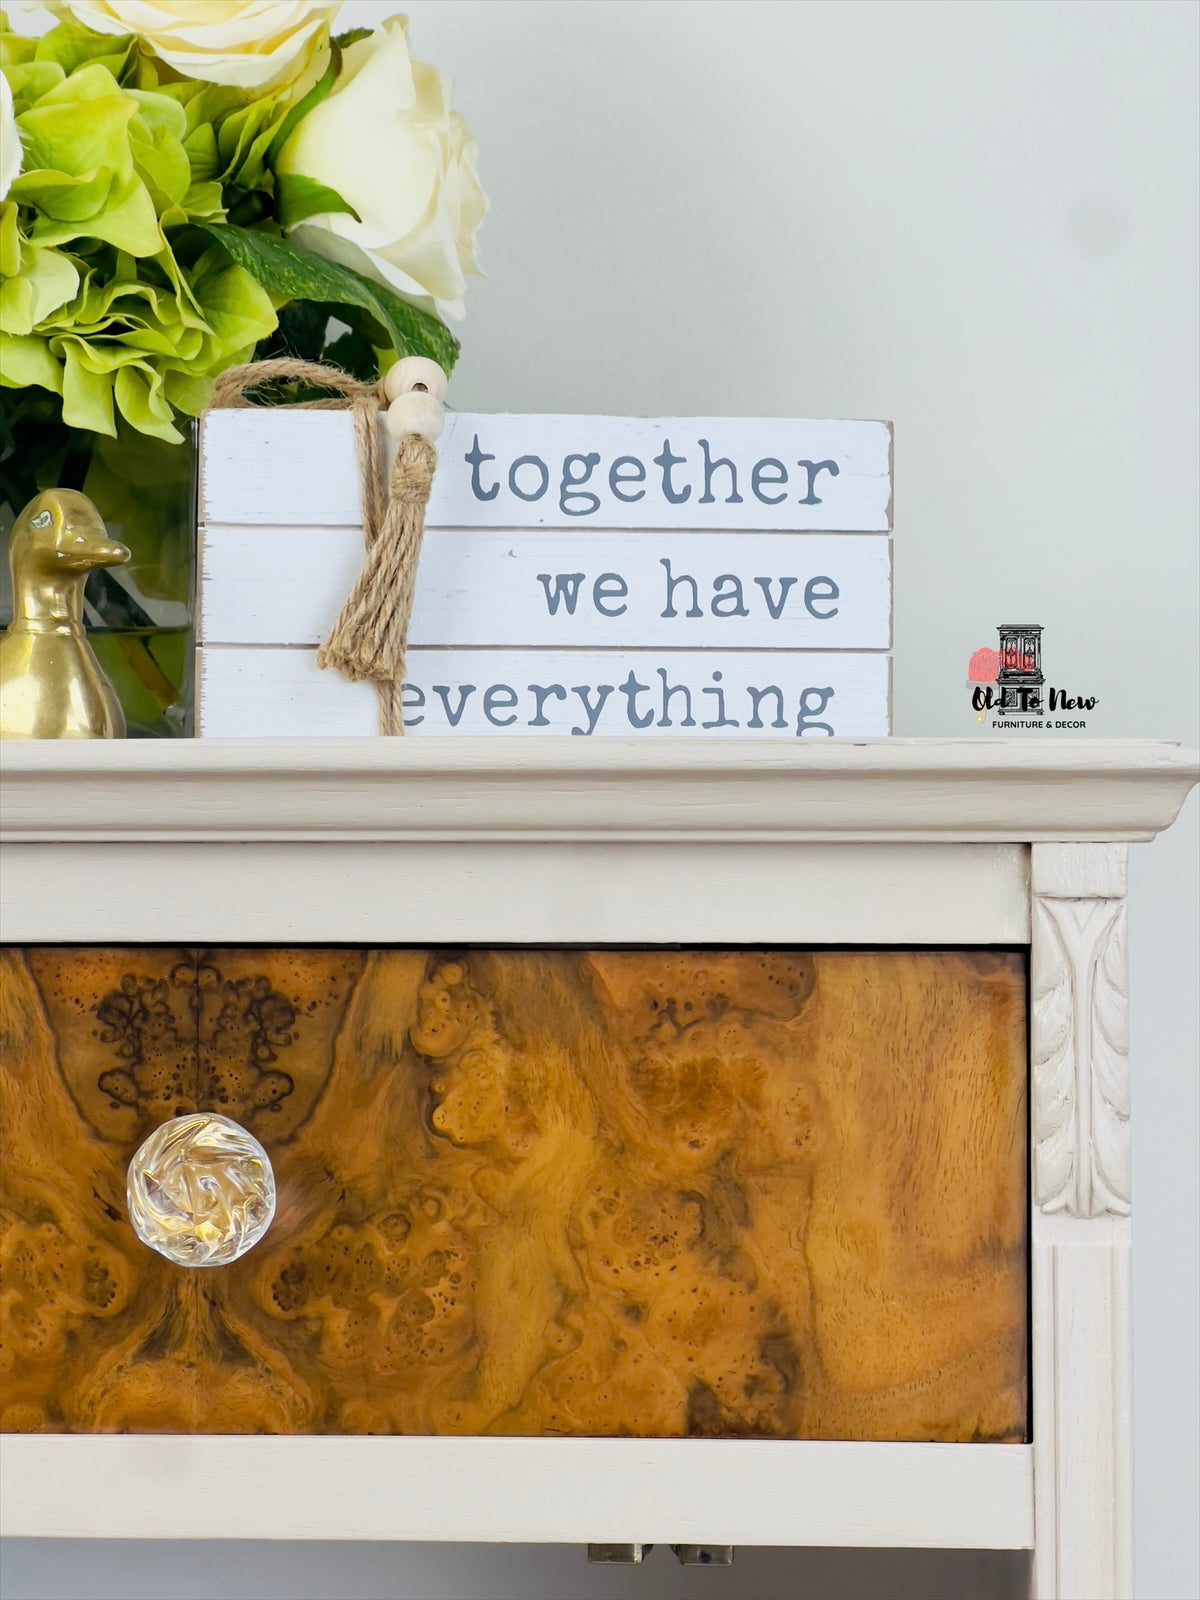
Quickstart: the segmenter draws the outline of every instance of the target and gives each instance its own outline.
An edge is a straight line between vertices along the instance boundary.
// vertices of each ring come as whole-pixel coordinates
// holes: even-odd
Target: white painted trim
[[[1032,1173],[1031,1355],[1036,1503],[1035,1600],[1128,1600],[1132,1593],[1132,1449],[1128,989],[1124,942],[1126,849],[1121,845],[1036,844],[1032,851],[1031,1047]]]
[[[1046,1217],[1035,1211],[1032,1247],[1032,1353],[1036,1527],[1034,1572],[1036,1600],[1133,1600],[1132,1512],[1132,1418],[1130,1248],[1128,1218],[1117,1222],[1117,1233],[1092,1221]],[[1074,1237],[1063,1238],[1065,1223]]]
[[[0,837],[11,840],[294,840],[312,839],[804,842],[1145,840],[1170,824],[1200,771],[1196,752],[1147,741],[779,740],[747,747],[687,741],[299,739],[10,743],[0,761]]]
[[[1034,1042],[1031,1054],[1035,1202],[1046,1211],[1089,1217],[1105,1213],[1128,1214],[1130,1202],[1130,1101],[1127,1000],[1126,916],[1124,899],[1056,899],[1035,895],[1032,918],[1031,996]]]
[[[1033,1535],[1032,1466],[1029,1446],[760,1441],[264,1436],[7,1435],[0,1446],[0,1532],[10,1536],[158,1538],[187,1534],[215,1538],[342,1539],[507,1542],[648,1542],[963,1548],[1030,1548]]]
[[[1043,1212],[1075,1216],[1128,1215],[1131,1195],[1130,1106],[1125,886],[1127,850],[1122,844],[1102,845],[1035,845],[1032,852],[1031,972],[1030,976],[1033,1198]]]
[[[800,845],[597,844],[457,842],[239,843],[223,840],[210,844],[81,842],[6,846],[0,882],[0,933],[9,943],[213,942],[227,943],[526,944],[1021,944],[1028,942],[1028,848],[1014,845]],[[68,894],[46,896],[46,883],[70,884]]]
[[[1060,845],[1050,850],[1041,850],[1036,853],[1031,888],[1037,896],[1048,899],[1109,898],[1123,899],[1127,891],[1127,851],[1111,849],[1107,844],[1073,844]]]

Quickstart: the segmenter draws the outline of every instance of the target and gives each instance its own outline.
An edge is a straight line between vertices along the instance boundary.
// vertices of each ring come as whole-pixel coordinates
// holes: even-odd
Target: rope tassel
[[[401,440],[389,476],[389,497],[382,524],[368,544],[362,569],[327,640],[318,651],[317,666],[334,668],[348,679],[392,683],[402,679],[407,637],[424,528],[424,516],[437,459],[433,445],[421,436],[409,435]]]
[[[422,358],[406,358],[395,365],[379,385],[365,384],[332,366],[283,357],[232,368],[217,378],[212,407],[248,407],[247,393],[267,382],[291,381],[338,391],[341,398],[298,403],[297,409],[348,409],[353,414],[359,460],[365,546],[364,564],[330,634],[317,652],[317,666],[336,670],[350,681],[374,681],[379,699],[381,733],[394,736],[404,734],[401,700],[407,638],[428,503],[438,459],[433,441],[440,434],[446,378],[440,367]],[[378,421],[380,406],[390,399],[387,428],[399,441],[385,481]]]

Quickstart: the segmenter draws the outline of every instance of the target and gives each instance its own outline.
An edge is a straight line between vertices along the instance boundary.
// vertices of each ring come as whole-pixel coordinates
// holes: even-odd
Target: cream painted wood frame
[[[753,750],[686,743],[304,740],[5,745],[0,760],[0,936],[7,942],[697,943],[1030,945],[1031,955],[1032,1444],[1028,1446],[689,1440],[5,1435],[0,1453],[0,1532],[28,1536],[359,1538],[426,1540],[808,1544],[1032,1549],[1036,1600],[1114,1600],[1132,1594],[1128,1063],[1124,851],[1170,825],[1198,773],[1196,754],[1165,744],[1029,740],[778,743]],[[202,1521],[180,1525],[188,1504],[205,1507]]]

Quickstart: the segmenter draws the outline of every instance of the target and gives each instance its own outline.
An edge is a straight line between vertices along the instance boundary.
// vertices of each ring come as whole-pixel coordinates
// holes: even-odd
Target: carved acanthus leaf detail
[[[1039,897],[1034,900],[1032,949],[1033,1059],[1033,1114],[1035,1201],[1043,1210],[1085,1217],[1129,1213],[1131,1192],[1125,907],[1124,899],[1063,899]]]

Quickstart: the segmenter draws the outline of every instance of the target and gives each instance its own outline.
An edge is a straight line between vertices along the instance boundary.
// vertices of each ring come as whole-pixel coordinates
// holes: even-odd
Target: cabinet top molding
[[[11,743],[0,750],[0,839],[10,842],[62,841],[363,840],[895,842],[1145,841],[1170,825],[1200,774],[1200,752],[1152,741],[835,740],[755,744],[754,750],[697,742],[282,738],[258,740]]]

